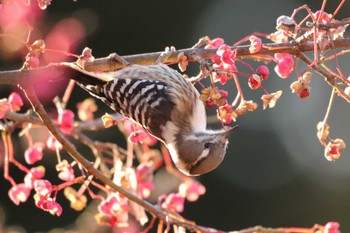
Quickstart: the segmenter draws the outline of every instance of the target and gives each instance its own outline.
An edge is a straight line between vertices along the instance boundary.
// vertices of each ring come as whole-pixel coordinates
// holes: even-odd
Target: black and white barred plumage
[[[64,64],[71,68],[69,72],[70,77],[78,81],[79,85],[96,97],[100,99],[112,109],[126,117],[131,119],[164,143],[168,148],[175,164],[182,172],[192,175],[199,175],[210,171],[216,168],[222,161],[225,155],[229,135],[231,130],[210,131],[206,129],[206,115],[203,102],[199,98],[199,94],[192,84],[183,78],[181,74],[166,65],[160,64],[146,66],[132,65],[112,73],[95,74],[87,72],[72,64]]]

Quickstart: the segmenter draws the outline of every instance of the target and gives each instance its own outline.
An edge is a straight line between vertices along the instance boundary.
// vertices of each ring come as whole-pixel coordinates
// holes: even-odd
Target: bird
[[[133,64],[113,72],[97,73],[86,71],[75,63],[65,63],[64,66],[68,68],[68,75],[70,79],[76,80],[78,85],[95,97],[99,99],[116,112],[133,121],[164,144],[169,151],[172,161],[179,170],[186,175],[191,176],[197,176],[210,172],[219,166],[222,162],[225,156],[230,135],[235,127],[225,128],[217,130],[207,129],[207,118],[204,103],[199,98],[200,95],[196,88],[177,71],[165,64],[139,65]]]

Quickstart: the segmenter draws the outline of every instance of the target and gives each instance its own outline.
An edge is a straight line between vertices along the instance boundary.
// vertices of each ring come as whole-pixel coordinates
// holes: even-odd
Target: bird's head
[[[178,136],[175,144],[167,145],[170,152],[172,158],[177,168],[181,171],[186,174],[195,176],[204,174],[213,170],[219,166],[222,162],[225,156],[229,137],[235,127],[219,131],[209,131],[194,133],[190,135],[184,135]]]

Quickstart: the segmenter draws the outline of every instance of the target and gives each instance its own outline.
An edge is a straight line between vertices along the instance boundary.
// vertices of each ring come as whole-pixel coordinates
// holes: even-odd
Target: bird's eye
[[[204,146],[207,150],[209,148],[214,144],[210,142],[206,142],[204,145]]]

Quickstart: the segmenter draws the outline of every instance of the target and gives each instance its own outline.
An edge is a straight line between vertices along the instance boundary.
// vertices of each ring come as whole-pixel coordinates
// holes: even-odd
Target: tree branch
[[[264,44],[259,52],[255,54],[251,54],[249,50],[250,45],[244,45],[230,48],[236,49],[238,57],[243,58],[253,58],[258,56],[256,55],[269,55],[277,53],[284,53],[295,54],[301,51],[306,52],[314,50],[314,46],[313,41],[308,41],[304,43],[298,45],[292,41],[293,42],[281,43],[268,43]],[[179,54],[182,53],[187,57],[189,61],[197,61],[194,54],[198,55],[204,59],[209,59],[213,57],[218,49],[188,48],[174,51],[172,53],[165,61],[165,63],[177,63]],[[113,54],[106,57],[96,59],[92,62],[85,62],[84,68],[88,71],[113,71],[123,67],[123,64],[116,59],[115,59]],[[148,53],[133,55],[122,56],[122,58],[129,62],[133,64],[137,64],[146,65],[153,64],[162,52],[155,52],[153,53]],[[350,48],[350,38],[347,38],[334,41],[335,48]],[[331,49],[330,44],[325,50]]]
[[[30,123],[36,125],[43,125],[42,121],[37,117],[29,115],[17,113],[15,112],[7,111],[5,114],[5,118],[8,119],[15,121],[17,123]]]
[[[259,55],[269,55],[277,53],[287,53],[295,55],[301,52],[313,51],[314,47],[313,41],[307,41],[303,43],[294,43],[293,41],[286,43],[264,43],[259,53],[251,54],[249,51],[249,46],[247,45],[232,47],[232,49],[236,49],[238,57],[242,58],[259,59]],[[19,70],[5,71],[0,71],[0,84],[10,84],[15,85],[41,76],[56,79],[60,76],[56,74],[62,69],[59,64],[55,64],[30,70],[23,71]],[[86,62],[84,65],[84,69],[88,71],[101,71],[105,72],[114,71],[125,66],[125,64],[121,63],[119,59],[116,59],[117,54],[113,54],[102,58],[98,58],[91,62]],[[211,59],[215,54],[218,49],[192,48],[188,48],[171,52],[171,55],[164,62],[170,64],[177,63],[179,54],[183,53],[187,57],[189,61],[197,61],[196,56],[200,56],[204,59]],[[163,52],[155,52],[153,53],[148,53],[132,55],[122,56],[123,59],[132,64],[137,64],[144,65],[153,64],[161,54]],[[350,38],[344,38],[346,39],[334,40],[334,48],[350,48]],[[324,49],[329,50],[333,48],[330,45]]]

